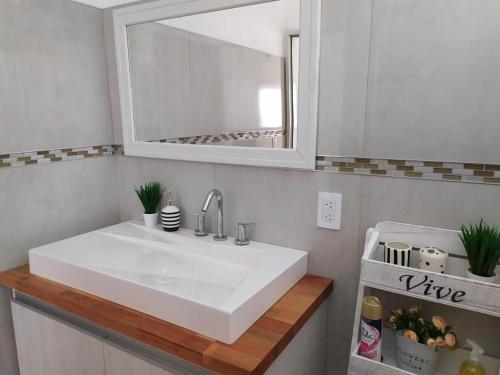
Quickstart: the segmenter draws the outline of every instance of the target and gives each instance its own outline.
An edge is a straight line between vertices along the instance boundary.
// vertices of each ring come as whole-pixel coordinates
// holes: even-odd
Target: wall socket
[[[341,218],[342,194],[322,192],[318,192],[317,226],[320,227],[330,229],[340,230]]]

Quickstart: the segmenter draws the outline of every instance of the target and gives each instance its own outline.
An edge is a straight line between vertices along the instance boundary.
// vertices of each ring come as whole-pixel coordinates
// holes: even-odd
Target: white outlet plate
[[[322,192],[318,192],[317,226],[320,227],[330,229],[340,230],[341,218],[342,198],[342,194],[334,193]]]

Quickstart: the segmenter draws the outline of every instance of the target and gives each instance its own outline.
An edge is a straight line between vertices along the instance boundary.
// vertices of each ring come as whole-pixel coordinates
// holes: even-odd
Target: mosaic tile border
[[[327,172],[405,178],[444,181],[489,184],[500,185],[500,164],[488,164],[410,160],[361,158],[351,157],[337,157],[318,155],[316,159],[316,170]],[[99,145],[95,146],[80,147],[0,154],[0,169],[47,164],[55,162],[77,160],[118,155],[123,155],[123,145]],[[269,132],[280,132],[278,131],[266,131],[268,136],[275,136]],[[237,138],[241,139],[252,139],[250,138]]]
[[[364,175],[370,175],[418,179],[461,182],[491,184],[500,184],[500,164],[481,164],[450,162],[404,160],[359,158],[351,157],[334,157],[318,155],[316,159],[316,170],[339,173],[346,173]]]
[[[170,138],[154,140],[148,142],[161,143],[190,144],[209,144],[226,141],[243,140],[256,139],[271,138],[285,134],[283,129],[267,129],[265,130],[254,131],[232,132],[228,133],[212,134],[173,138]]]
[[[123,146],[119,145],[98,145],[96,146],[80,147],[72,148],[56,149],[25,152],[20,152],[5,154],[0,154],[0,168],[10,168],[21,167],[31,165],[36,165],[47,164],[55,162],[77,160],[123,154]]]

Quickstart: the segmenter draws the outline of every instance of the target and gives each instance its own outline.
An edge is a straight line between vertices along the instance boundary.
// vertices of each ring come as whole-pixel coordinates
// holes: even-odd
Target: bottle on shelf
[[[360,329],[361,333],[359,355],[377,361],[381,362],[382,340],[382,325],[383,311],[382,306],[378,298],[374,296],[365,296],[363,299],[362,305]]]
[[[472,349],[469,359],[465,360],[460,366],[460,375],[486,375],[485,368],[481,365],[480,360],[481,355],[484,354],[484,350],[473,340],[467,339],[468,346]]]

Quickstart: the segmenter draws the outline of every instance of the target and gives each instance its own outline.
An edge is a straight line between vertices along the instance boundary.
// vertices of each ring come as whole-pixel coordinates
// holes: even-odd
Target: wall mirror
[[[173,159],[310,169],[314,167],[316,148],[319,58],[320,0],[196,0],[192,1],[162,0],[155,2],[118,9],[113,12],[125,154],[129,155]]]

